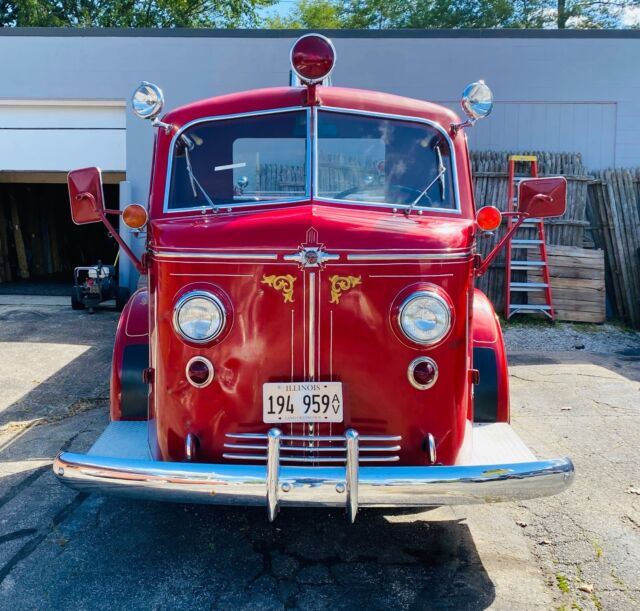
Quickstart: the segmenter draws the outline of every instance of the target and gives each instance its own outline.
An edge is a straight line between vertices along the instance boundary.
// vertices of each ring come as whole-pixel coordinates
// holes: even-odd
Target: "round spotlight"
[[[186,367],[186,373],[189,383],[198,388],[206,387],[210,384],[214,377],[214,369],[212,363],[204,357],[198,356],[189,360]]]
[[[415,359],[410,363],[407,372],[409,383],[415,388],[419,390],[425,390],[431,388],[437,380],[438,376],[438,369],[434,360],[428,357],[421,356]]]
[[[484,206],[478,210],[476,217],[476,221],[481,230],[491,232],[496,230],[500,226],[502,219],[502,214],[496,207],[490,206]]]
[[[470,120],[474,122],[479,119],[487,117],[491,113],[493,105],[493,95],[491,90],[482,79],[481,80],[470,84],[464,89],[461,101],[461,105],[464,112]]]
[[[307,84],[311,84],[319,82],[328,77],[334,68],[336,55],[335,49],[331,41],[327,38],[319,34],[308,34],[299,38],[294,44],[290,53],[290,61],[293,70],[303,83]]]
[[[149,82],[143,81],[136,89],[132,96],[131,102],[134,113],[139,117],[143,119],[153,119],[161,113],[164,105],[164,98],[162,90],[156,85]]]

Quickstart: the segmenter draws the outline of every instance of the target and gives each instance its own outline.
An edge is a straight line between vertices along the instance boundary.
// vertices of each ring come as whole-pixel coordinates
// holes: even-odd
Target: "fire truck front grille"
[[[313,465],[340,465],[346,463],[347,451],[347,441],[344,435],[313,436],[303,435],[288,435],[280,434],[279,461],[284,464]],[[268,435],[260,433],[227,433],[224,447],[231,451],[223,454],[223,458],[232,460],[267,462]],[[358,460],[359,464],[397,462],[399,458],[401,436],[383,435],[358,435]]]

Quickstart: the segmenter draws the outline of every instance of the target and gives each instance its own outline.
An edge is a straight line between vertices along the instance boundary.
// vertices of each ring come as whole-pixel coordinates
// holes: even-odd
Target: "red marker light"
[[[495,231],[500,226],[502,218],[502,214],[496,207],[490,206],[486,206],[479,209],[476,216],[476,221],[479,227],[484,231]]]
[[[207,386],[212,381],[214,373],[212,364],[209,360],[203,357],[194,357],[188,362],[186,370],[188,381],[194,386],[199,388]]]
[[[294,44],[291,50],[290,59],[292,68],[297,76],[306,84],[312,84],[324,80],[331,72],[335,64],[335,59],[336,55],[334,46],[328,38],[318,34],[308,34],[299,38]]]

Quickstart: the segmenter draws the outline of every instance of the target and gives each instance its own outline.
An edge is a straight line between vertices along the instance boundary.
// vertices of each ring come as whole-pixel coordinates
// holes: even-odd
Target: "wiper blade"
[[[446,185],[445,176],[446,168],[444,165],[441,150],[438,144],[435,148],[438,159],[438,165],[439,177],[441,193],[441,201],[445,201],[446,191]]]
[[[444,180],[444,176],[446,172],[446,167],[443,165],[438,167],[439,171],[435,178],[431,181],[423,191],[421,191],[417,198],[413,201],[411,203],[409,207],[406,211],[406,214],[409,215],[413,209],[417,204],[426,194],[429,190],[436,182],[440,180]]]
[[[184,144],[186,166],[194,198],[198,199],[198,189],[209,205],[213,210],[217,209],[215,205],[207,193],[196,178],[192,166],[190,156],[190,151],[194,149],[195,145],[191,139],[185,135],[182,135],[181,138]]]

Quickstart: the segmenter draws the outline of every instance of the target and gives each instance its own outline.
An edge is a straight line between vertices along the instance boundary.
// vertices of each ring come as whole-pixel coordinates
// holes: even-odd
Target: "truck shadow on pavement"
[[[478,610],[487,608],[495,598],[494,587],[482,564],[467,525],[461,520],[427,521],[428,514],[387,516],[379,510],[360,511],[356,523],[350,526],[341,510],[285,509],[272,525],[267,522],[265,509],[161,504],[130,501],[91,495],[59,529],[65,551],[57,556],[54,570],[58,584],[73,583],[75,603],[82,607],[107,598],[112,608],[205,607],[220,609],[273,609],[284,608],[321,609],[461,609]],[[68,589],[60,584],[60,593],[67,607],[70,601]],[[42,575],[45,582],[52,584],[51,575]]]

